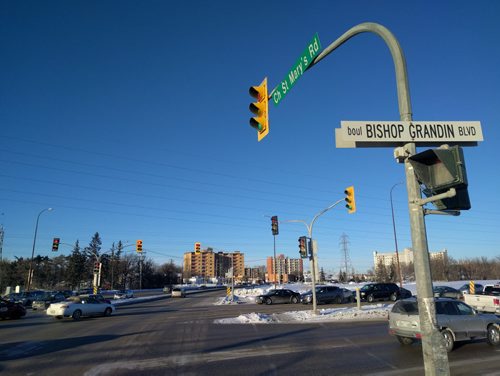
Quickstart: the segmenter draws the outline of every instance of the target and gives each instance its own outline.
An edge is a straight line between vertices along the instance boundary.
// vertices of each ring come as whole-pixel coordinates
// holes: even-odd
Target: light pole
[[[322,210],[316,214],[309,225],[303,220],[286,220],[282,222],[299,222],[305,224],[308,232],[308,236],[310,240],[311,253],[311,257],[310,261],[312,277],[312,290],[313,310],[314,315],[317,313],[316,290],[316,280],[317,258],[317,251],[312,237],[313,231],[313,226],[316,220],[322,215],[334,207],[339,203],[344,201],[344,199],[340,199],[328,207]]]
[[[33,276],[33,262],[35,249],[37,233],[38,229],[39,219],[42,213],[46,211],[51,211],[54,209],[50,208],[46,208],[39,212],[36,222],[34,236],[33,242],[32,253],[29,266],[29,270],[27,282],[26,287],[27,285],[26,291],[30,291],[31,283]]]
[[[394,188],[398,185],[400,185],[404,184],[403,182],[399,182],[399,183],[394,184],[390,190],[390,196],[391,210],[392,216],[393,230],[394,236],[395,246],[397,265],[397,270],[400,283],[400,287],[402,290],[403,286],[402,275],[401,271],[400,262],[399,256],[397,239],[396,232],[395,220],[393,204],[392,193]]]

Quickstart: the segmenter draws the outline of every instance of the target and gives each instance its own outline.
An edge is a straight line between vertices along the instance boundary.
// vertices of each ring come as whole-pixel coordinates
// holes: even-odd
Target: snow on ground
[[[382,303],[373,305],[365,305],[360,308],[348,306],[339,308],[320,309],[318,306],[318,314],[312,313],[312,305],[310,310],[293,311],[271,314],[267,314],[255,312],[247,314],[242,314],[235,318],[217,319],[213,323],[222,324],[255,324],[316,322],[327,321],[331,322],[342,321],[357,321],[380,320],[387,320],[389,312],[393,305],[392,303]],[[229,300],[231,297],[222,298],[215,302],[216,305],[227,304],[255,304],[255,296],[263,294],[269,290],[274,288],[274,285],[266,285],[252,288],[237,288],[234,292],[234,301]],[[286,284],[281,287],[277,285],[277,288],[287,288],[298,292],[303,293],[311,289],[311,286],[306,284]],[[469,281],[450,281],[448,282],[433,282],[434,287],[443,285],[452,287],[458,289]],[[411,291],[413,295],[416,295],[416,283],[409,283],[402,286]],[[347,285],[336,284],[340,287],[344,287],[353,290],[363,286],[363,284],[345,284]],[[497,283],[500,281],[475,281],[484,285]]]

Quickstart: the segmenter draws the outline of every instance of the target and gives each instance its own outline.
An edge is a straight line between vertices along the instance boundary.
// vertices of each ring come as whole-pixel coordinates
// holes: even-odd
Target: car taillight
[[[496,306],[500,305],[500,299],[493,299],[493,300],[494,305],[498,305]]]

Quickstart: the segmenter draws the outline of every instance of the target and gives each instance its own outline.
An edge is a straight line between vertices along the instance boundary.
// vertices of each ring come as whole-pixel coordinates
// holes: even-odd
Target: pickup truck
[[[464,294],[463,298],[466,303],[476,309],[476,311],[493,313],[500,316],[500,285],[496,286],[489,286],[485,287],[483,294]]]

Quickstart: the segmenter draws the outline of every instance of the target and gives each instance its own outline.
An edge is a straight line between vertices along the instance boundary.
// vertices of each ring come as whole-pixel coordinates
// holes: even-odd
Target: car
[[[26,307],[31,307],[33,301],[46,294],[46,292],[37,290],[37,291],[22,292],[18,293],[13,293],[7,296],[5,299],[10,300],[8,301],[19,303]]]
[[[33,301],[32,305],[32,309],[34,310],[43,309],[41,310],[48,308],[48,307],[51,303],[55,303],[63,301],[67,298],[62,292],[51,292],[53,293],[48,293],[44,296]]]
[[[344,293],[340,287],[334,286],[316,286],[316,299],[318,304],[325,303],[334,303],[341,304],[344,300]],[[304,304],[311,304],[313,300],[312,291],[308,291],[307,293],[301,295],[301,302]]]
[[[134,296],[134,294],[132,290],[121,290],[114,294],[114,299],[124,299],[133,298]]]
[[[341,288],[343,295],[343,301],[347,302],[348,303],[355,302],[356,300],[356,292],[352,290],[343,287]]]
[[[186,297],[186,294],[184,289],[178,288],[173,288],[171,293],[171,297],[179,297],[183,298]]]
[[[293,291],[289,289],[272,289],[264,294],[256,296],[255,300],[257,304],[265,304],[269,305],[279,303],[291,303],[295,304],[300,302],[300,293]]]
[[[443,297],[455,299],[461,299],[463,298],[463,294],[458,290],[448,286],[434,286],[433,289],[433,293],[434,297]]]
[[[65,301],[57,303],[50,304],[46,311],[47,315],[54,317],[57,319],[62,319],[69,316],[75,320],[79,320],[85,316],[109,316],[115,312],[115,308],[112,304],[102,301],[91,295],[87,296],[68,297]]]
[[[400,294],[399,299],[406,299],[412,297],[412,292],[409,290],[404,288],[400,288]]]
[[[459,291],[463,294],[469,294],[470,292],[470,287],[469,283],[463,285],[457,290]],[[480,294],[483,292],[484,286],[481,284],[475,284],[474,287],[474,294]]]
[[[456,342],[477,339],[485,339],[492,346],[500,346],[500,318],[492,314],[480,314],[468,305],[461,301],[449,298],[435,298],[437,325],[443,336],[445,341],[445,347],[448,352],[452,351]],[[418,311],[418,301],[414,298],[396,301],[389,313],[389,334],[395,336],[402,345],[410,345],[421,338],[419,314]]]
[[[365,301],[372,302],[379,300],[388,300],[395,301],[401,298],[401,291],[399,287],[394,283],[370,283],[365,285],[360,288],[360,298]]]
[[[102,303],[112,304],[110,300],[110,299],[105,298],[102,294],[83,294],[78,296],[81,296],[79,297],[90,298],[88,297],[93,298]]]
[[[20,303],[18,303],[7,300],[0,298],[0,319],[18,319],[26,315],[26,310],[24,306]]]

